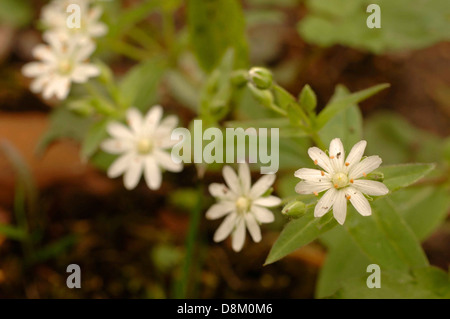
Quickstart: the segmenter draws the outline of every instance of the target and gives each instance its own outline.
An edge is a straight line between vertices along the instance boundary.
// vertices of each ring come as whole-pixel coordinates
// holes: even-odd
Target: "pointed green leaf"
[[[414,164],[407,164],[395,165],[383,166],[376,170],[384,174],[384,180],[383,182],[388,188],[391,192],[408,186],[414,184],[430,172],[435,168],[435,164]]]

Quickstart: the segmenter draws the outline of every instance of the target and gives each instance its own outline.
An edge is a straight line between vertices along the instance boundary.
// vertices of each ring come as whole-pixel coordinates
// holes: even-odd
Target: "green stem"
[[[179,297],[184,299],[188,297],[189,285],[192,281],[193,265],[194,255],[198,232],[201,219],[202,207],[203,206],[202,199],[203,186],[201,183],[199,186],[197,203],[193,210],[191,215],[189,229],[186,241],[186,255],[182,271],[182,276],[178,293]]]

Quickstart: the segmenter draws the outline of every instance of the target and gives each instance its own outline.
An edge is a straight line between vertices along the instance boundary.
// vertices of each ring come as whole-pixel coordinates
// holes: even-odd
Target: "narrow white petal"
[[[322,171],[315,169],[306,168],[302,168],[298,170],[294,173],[294,177],[300,178],[307,181],[316,181],[329,178],[329,174],[323,171]]]
[[[231,212],[236,208],[234,203],[230,201],[222,201],[220,202],[215,204],[210,207],[206,213],[206,218],[208,219],[212,219],[212,220],[220,218],[226,215]]]
[[[319,193],[323,191],[328,189],[333,188],[332,182],[328,179],[328,180],[314,182],[308,181],[302,181],[298,183],[295,187],[295,191],[299,194],[308,194]]]
[[[347,201],[345,195],[345,190],[341,190],[336,192],[335,200],[333,206],[333,214],[335,219],[337,220],[339,224],[343,225],[345,221],[346,217],[347,207]]]
[[[43,75],[38,77],[34,80],[32,82],[30,85],[30,89],[33,93],[37,93],[41,92],[48,82],[49,80],[49,76],[45,74]]]
[[[113,137],[119,139],[132,139],[135,137],[134,136],[128,127],[118,122],[113,122],[108,124],[107,128],[107,132]]]
[[[49,66],[46,64],[39,62],[31,62],[23,66],[22,71],[23,74],[28,77],[36,77],[41,75],[44,73],[49,71]]]
[[[246,214],[245,217],[245,222],[248,230],[254,242],[260,242],[262,238],[261,236],[261,232],[260,227],[255,218],[253,214]]]
[[[236,194],[241,194],[241,189],[239,180],[235,172],[230,166],[227,165],[223,167],[223,175],[226,183],[231,190]]]
[[[135,156],[131,153],[126,153],[114,161],[108,169],[107,174],[109,178],[115,178],[123,174],[127,169],[134,157]]]
[[[40,44],[35,47],[32,52],[33,55],[36,59],[44,61],[50,63],[54,64],[57,60],[57,59],[54,52],[52,51],[50,47],[46,45]]]
[[[131,161],[129,166],[127,170],[124,175],[124,185],[126,189],[131,190],[135,188],[138,184],[140,180],[142,174],[143,166],[143,159],[139,156],[135,156]]]
[[[281,199],[275,196],[271,196],[273,195],[265,197],[261,197],[253,201],[253,203],[256,205],[267,207],[273,207],[277,206],[281,204]]]
[[[212,196],[216,198],[225,199],[230,199],[230,201],[233,197],[233,194],[228,188],[225,184],[217,183],[213,183],[209,185],[209,191]]]
[[[331,188],[323,195],[317,203],[314,210],[314,216],[317,217],[321,217],[326,214],[330,210],[336,199],[337,193],[338,193],[336,189],[332,188]]]
[[[153,190],[156,190],[160,188],[162,181],[162,175],[161,171],[158,166],[156,160],[151,156],[146,156],[145,158],[144,169],[144,175],[146,183],[149,188]]]
[[[157,128],[162,117],[163,113],[162,107],[158,105],[157,105],[153,107],[152,107],[147,113],[144,118],[144,126],[147,134],[148,133],[153,133]]]
[[[44,99],[48,99],[52,98],[55,93],[56,90],[58,85],[58,80],[53,77],[48,81],[48,82],[43,91],[43,95]]]
[[[245,242],[245,238],[246,232],[245,222],[243,218],[241,218],[232,234],[232,247],[234,251],[238,252],[242,249]]]
[[[172,159],[171,155],[168,153],[164,151],[158,149],[156,150],[155,150],[153,154],[159,166],[171,172],[181,172],[183,169],[183,163],[175,163]]]
[[[365,180],[355,180],[353,184],[354,187],[360,191],[368,195],[377,196],[386,195],[389,191],[389,189],[382,183],[377,181]]]
[[[155,132],[155,136],[158,137],[163,137],[170,136],[173,130],[174,130],[178,123],[178,117],[174,115],[169,115],[162,120],[159,125],[156,129]]]
[[[71,83],[69,78],[67,77],[59,77],[58,81],[56,82],[55,89],[55,94],[58,99],[62,100],[66,99],[69,93]]]
[[[87,60],[92,54],[95,50],[96,46],[92,41],[84,41],[82,44],[80,39],[80,42],[76,43],[77,42],[72,42],[78,49],[76,53],[75,59],[80,62]]]
[[[239,179],[241,183],[241,186],[243,194],[247,195],[250,191],[251,183],[251,177],[249,167],[247,163],[243,163],[239,164]]]
[[[114,154],[118,154],[130,151],[133,147],[133,145],[130,140],[118,139],[108,139],[104,141],[103,141],[100,146],[102,150],[108,153]]]
[[[378,156],[369,156],[354,166],[349,172],[349,179],[356,179],[364,175],[364,174],[368,174],[379,167],[381,165],[382,161],[380,157]]]
[[[312,147],[308,149],[308,153],[311,159],[313,160],[315,164],[320,166],[321,167],[327,172],[331,174],[334,172],[329,157],[323,151],[316,147]]]
[[[77,65],[74,69],[71,75],[73,82],[78,83],[82,83],[87,82],[89,78],[99,76],[100,72],[99,68],[94,65],[90,64],[80,64],[82,65]]]
[[[213,239],[215,242],[219,242],[227,238],[234,228],[236,222],[237,214],[238,213],[234,212],[227,216],[216,231]]]
[[[344,165],[345,152],[344,149],[342,142],[339,138],[334,138],[330,143],[330,148],[329,152],[330,158],[330,162],[335,172],[338,172],[342,170]]]
[[[273,174],[269,174],[262,176],[251,188],[249,194],[249,198],[256,199],[260,197],[272,186],[275,181],[277,175]]]
[[[363,216],[370,216],[371,214],[371,207],[368,201],[360,191],[352,187],[348,187],[346,190],[346,195],[351,197],[349,199],[351,203],[358,212]]]
[[[127,122],[128,124],[135,134],[139,134],[141,131],[143,124],[143,118],[139,110],[133,107],[127,110],[126,116]]]
[[[270,223],[274,221],[274,216],[272,212],[268,209],[267,208],[256,205],[252,205],[251,209],[250,210],[254,215],[256,219],[259,223]]]
[[[352,167],[360,162],[365,150],[367,143],[365,140],[361,140],[361,141],[355,144],[351,150],[345,161],[346,165],[346,172],[348,172]]]

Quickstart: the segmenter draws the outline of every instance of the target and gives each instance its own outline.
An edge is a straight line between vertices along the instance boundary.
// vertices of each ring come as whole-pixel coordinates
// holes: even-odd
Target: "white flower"
[[[383,183],[365,179],[360,179],[379,167],[383,160],[378,156],[369,156],[361,161],[367,142],[363,140],[354,145],[346,159],[344,149],[341,141],[338,137],[330,142],[329,157],[323,151],[316,147],[309,148],[308,153],[316,165],[320,166],[323,170],[304,168],[300,169],[295,172],[295,176],[304,180],[297,184],[295,189],[298,194],[315,194],[317,197],[320,192],[326,191],[315,207],[314,214],[315,217],[321,217],[333,208],[333,214],[335,218],[341,225],[345,222],[347,209],[347,199],[363,217],[371,215],[371,207],[364,195],[380,196],[386,194],[390,191]]]
[[[66,98],[70,90],[71,82],[78,83],[82,83],[87,82],[90,77],[94,77],[99,75],[100,71],[98,67],[86,61],[95,49],[95,45],[91,40],[74,37],[65,36],[51,32],[44,33],[44,40],[50,45],[39,44],[33,50],[33,54],[36,59],[41,60],[40,62],[30,62],[23,67],[22,71],[25,76],[37,78],[31,84],[30,89],[35,93],[43,92],[43,98],[48,99],[54,95],[61,100]]]
[[[44,26],[52,31],[60,33],[67,33],[71,35],[75,34],[90,38],[96,38],[105,35],[108,31],[107,25],[99,21],[101,16],[103,13],[103,9],[99,6],[90,7],[90,1],[86,0],[55,0],[43,7],[41,13],[41,19]],[[78,5],[80,8],[80,28],[69,28],[67,23],[71,15],[71,11],[67,12],[68,6],[72,4]]]
[[[173,172],[177,172],[181,171],[183,167],[182,163],[174,163],[170,154],[163,150],[172,147],[178,142],[171,140],[171,134],[178,122],[177,116],[167,116],[165,119],[161,120],[163,113],[161,106],[155,106],[143,117],[138,110],[134,108],[130,108],[127,112],[126,116],[129,127],[117,122],[110,123],[107,127],[107,131],[113,137],[101,143],[101,148],[108,153],[117,154],[122,154],[108,169],[107,174],[110,178],[114,178],[124,174],[124,184],[126,188],[130,190],[136,187],[143,173],[148,188],[154,190],[159,189],[162,181],[162,174],[161,169],[165,169]]]
[[[207,219],[217,219],[227,215],[227,216],[215,233],[214,238],[214,242],[219,242],[227,238],[232,232],[232,248],[236,251],[240,251],[244,245],[247,228],[253,240],[258,243],[261,239],[261,233],[259,224],[273,222],[274,218],[273,213],[265,207],[273,207],[278,205],[282,202],[277,196],[270,196],[262,197],[275,181],[275,175],[273,174],[262,176],[251,188],[251,178],[249,168],[247,164],[239,164],[239,177],[230,166],[223,167],[223,175],[227,185],[223,184],[214,183],[209,186],[209,191],[219,202],[210,207],[206,214]]]

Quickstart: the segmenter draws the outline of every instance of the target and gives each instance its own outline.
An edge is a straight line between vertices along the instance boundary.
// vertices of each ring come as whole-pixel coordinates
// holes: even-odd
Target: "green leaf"
[[[349,280],[343,286],[332,298],[343,299],[428,299],[449,298],[448,291],[439,286],[435,287],[435,283],[430,283],[433,279],[429,277],[425,278],[417,277],[412,274],[392,270],[388,271],[381,268],[381,274],[380,278],[381,288],[368,288],[366,283],[369,273],[362,277]],[[448,285],[448,279],[443,278],[443,275],[438,277],[443,280],[443,285]],[[429,269],[432,267],[428,267],[424,269]]]
[[[45,149],[49,145],[56,140],[62,138],[69,138],[78,141],[82,141],[91,123],[90,119],[80,116],[72,112],[65,107],[61,107],[54,110],[50,117],[50,121],[49,128],[40,141],[36,149],[38,153],[42,153]]]
[[[240,2],[236,0],[189,0],[187,9],[188,23],[192,47],[202,68],[208,72],[214,69],[217,65],[225,52],[229,48],[234,48],[237,58],[235,67],[240,68],[246,68],[248,63],[248,52],[247,42],[245,36],[245,20],[242,8]]]
[[[131,106],[137,107],[141,110],[145,110],[152,106],[152,104],[156,103],[158,99],[158,89],[161,77],[163,76],[167,66],[167,61],[161,57],[155,57],[139,64],[132,68],[122,80],[119,85],[120,96],[122,97],[121,103],[123,107],[127,108]]]
[[[24,0],[2,0],[0,3],[0,25],[5,24],[10,25],[14,27],[21,27],[25,26],[31,22],[33,14],[31,5],[28,1]]]
[[[362,50],[367,50],[379,54],[390,52],[402,52],[426,47],[438,42],[450,39],[448,31],[450,24],[449,17],[450,11],[447,0],[416,0],[412,6],[410,0],[375,0],[371,1],[363,0],[307,0],[306,4],[308,14],[299,22],[298,29],[302,38],[308,42],[327,47],[338,44]],[[368,4],[378,4],[381,9],[381,28],[368,29],[366,21],[370,14],[366,11]]]
[[[274,244],[265,262],[265,265],[273,263],[277,261],[301,247],[311,242],[317,238],[322,234],[328,231],[338,224],[330,213],[321,218],[315,218],[312,212],[315,204],[306,207],[305,215],[303,217],[293,220],[287,224]]]
[[[0,234],[6,237],[7,238],[15,240],[23,240],[27,238],[27,234],[23,229],[10,225],[4,224],[0,224]]]
[[[390,192],[406,187],[413,184],[422,178],[430,172],[435,168],[435,164],[402,164],[396,165],[383,166],[376,170],[385,175],[383,183],[387,186]]]
[[[348,153],[353,146],[353,145],[362,140],[363,120],[359,107],[355,104],[354,104],[339,112],[326,123],[318,133],[323,142],[328,146],[332,139],[339,137],[343,143],[345,149]],[[344,86],[338,85],[335,90],[335,92],[330,101],[332,103],[350,95],[350,92]]]
[[[354,208],[349,206],[349,213],[344,226],[355,242],[369,258],[373,262],[385,269],[393,269],[405,271],[410,268],[418,268],[428,266],[428,261],[415,235],[406,223],[401,217],[389,200],[386,196],[372,203],[372,216],[366,217],[359,215]]]
[[[318,116],[316,124],[316,128],[320,129],[330,120],[338,113],[362,101],[363,101],[390,86],[389,84],[380,84],[364,90],[353,93],[349,95],[344,96],[335,99],[331,101],[326,106],[320,113]]]
[[[309,136],[305,131],[291,125],[290,120],[286,118],[268,118],[266,119],[260,119],[240,121],[229,121],[224,124],[228,127],[239,128],[237,127],[248,128],[252,127],[255,128],[279,128],[279,138],[305,137]]]
[[[107,136],[106,128],[109,121],[105,119],[92,124],[85,137],[82,144],[81,151],[81,158],[86,159],[90,158],[97,150],[100,144]]]
[[[419,240],[424,240],[433,233],[436,229],[445,219],[450,208],[450,197],[445,186],[423,186],[421,187],[407,188],[395,193],[390,196],[392,202],[408,224],[416,235]]]
[[[315,93],[311,88],[309,85],[305,85],[300,94],[299,99],[300,106],[306,110],[311,111],[312,111],[316,108],[317,104],[317,98]]]
[[[316,286],[315,296],[318,298],[324,298],[333,294],[344,284],[353,278],[358,278],[366,275],[367,266],[371,263],[370,259],[363,253],[343,227],[336,227],[321,236],[321,241],[325,243],[327,247],[327,256],[325,262],[320,271],[318,280]]]

